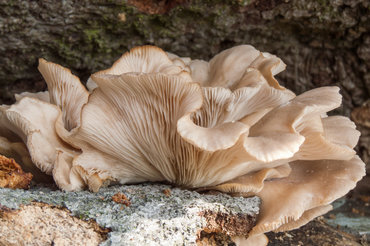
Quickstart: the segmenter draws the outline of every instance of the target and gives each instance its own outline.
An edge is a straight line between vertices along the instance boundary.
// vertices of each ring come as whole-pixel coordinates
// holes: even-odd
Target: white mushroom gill
[[[124,184],[151,181],[166,181],[177,185],[194,188],[216,189],[228,193],[238,193],[245,196],[257,195],[262,198],[262,209],[257,224],[247,238],[234,238],[236,243],[255,245],[268,243],[263,233],[273,230],[280,231],[294,229],[331,209],[330,203],[348,192],[365,173],[364,164],[357,156],[353,149],[360,135],[351,121],[343,116],[326,116],[327,112],[341,105],[341,98],[338,87],[325,87],[312,90],[297,96],[292,92],[279,85],[274,75],[284,70],[285,65],[277,56],[260,52],[251,46],[243,45],[223,51],[208,62],[179,57],[152,46],[137,47],[126,53],[110,68],[93,74],[88,81],[88,91],[69,70],[40,58],[39,68],[48,86],[48,92],[19,94],[15,104],[10,106],[0,106],[0,134],[3,145],[0,149],[18,156],[24,154],[26,160],[30,160],[42,171],[52,175],[57,185],[63,190],[74,191],[86,188],[96,192],[102,186],[112,182]],[[19,150],[19,146],[27,147],[29,154]]]

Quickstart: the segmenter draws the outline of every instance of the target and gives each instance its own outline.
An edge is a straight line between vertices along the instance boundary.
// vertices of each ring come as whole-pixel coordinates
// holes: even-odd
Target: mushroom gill
[[[123,184],[150,181],[164,181],[191,188],[214,189],[229,193],[238,193],[244,196],[259,195],[262,199],[262,210],[257,224],[247,238],[235,238],[235,242],[246,244],[267,244],[263,233],[273,230],[291,230],[328,211],[331,202],[347,193],[365,173],[364,164],[357,156],[353,149],[359,139],[359,132],[348,118],[340,116],[326,116],[327,112],[340,106],[341,98],[338,87],[325,87],[312,90],[297,96],[279,84],[274,75],[284,70],[285,64],[277,57],[268,53],[262,53],[248,45],[241,45],[221,52],[208,62],[179,57],[152,46],[137,47],[126,53],[110,68],[93,74],[88,81],[86,89],[71,71],[56,64],[40,59],[39,69],[47,84],[48,91],[35,94],[26,92],[16,96],[18,101],[12,106],[0,105],[0,135],[4,146],[0,149],[19,155],[23,153],[41,170],[52,176],[61,190],[74,191],[86,188],[96,192],[103,186],[113,182]],[[29,154],[18,150],[20,144],[28,149]]]

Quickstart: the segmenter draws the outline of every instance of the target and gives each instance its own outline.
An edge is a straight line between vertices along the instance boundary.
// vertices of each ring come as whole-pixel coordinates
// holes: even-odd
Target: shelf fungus
[[[243,196],[258,195],[263,201],[257,224],[247,236],[234,238],[236,243],[248,245],[267,244],[264,232],[292,230],[331,209],[330,203],[352,190],[365,173],[364,163],[357,157],[354,148],[360,135],[351,121],[344,116],[327,116],[327,112],[341,106],[341,96],[337,87],[322,87],[297,95],[280,85],[274,76],[285,69],[285,64],[276,56],[261,52],[248,45],[242,45],[221,52],[208,62],[179,57],[152,46],[137,47],[126,53],[108,69],[92,74],[85,88],[71,71],[59,65],[40,59],[39,70],[47,83],[48,92],[24,93],[16,96],[17,102],[10,106],[3,105],[0,109],[0,136],[13,145],[19,144],[26,147],[33,164],[42,171],[52,176],[61,190],[75,191],[87,188],[95,193],[100,187],[113,183],[125,184],[152,181],[166,181],[183,187],[213,189],[228,193],[237,193]],[[15,154],[25,153],[14,149]]]

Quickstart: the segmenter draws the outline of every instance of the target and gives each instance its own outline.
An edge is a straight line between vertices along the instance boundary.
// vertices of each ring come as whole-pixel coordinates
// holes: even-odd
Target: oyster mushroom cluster
[[[238,193],[244,196],[258,195],[262,200],[261,212],[257,224],[250,233],[248,238],[234,238],[236,243],[256,245],[268,243],[264,233],[268,231],[283,231],[296,228],[331,209],[331,202],[347,193],[365,173],[364,165],[353,149],[360,135],[352,121],[342,116],[327,116],[327,112],[341,106],[341,96],[337,87],[323,87],[309,91],[297,96],[291,91],[281,86],[273,76],[285,69],[285,64],[277,57],[268,53],[262,53],[248,45],[242,45],[220,52],[208,62],[179,57],[152,46],[137,47],[126,53],[108,69],[95,73],[89,78],[86,89],[77,77],[66,68],[43,59],[39,59],[39,70],[47,83],[48,91],[36,93],[23,93],[16,96],[17,102],[10,106],[4,105],[0,107],[0,152],[16,157],[29,165],[33,164],[44,173],[52,176],[59,188],[68,191],[75,191],[87,188],[92,191],[98,191],[100,187],[113,183],[127,184],[149,181],[166,181],[183,187],[213,189],[229,193]]]

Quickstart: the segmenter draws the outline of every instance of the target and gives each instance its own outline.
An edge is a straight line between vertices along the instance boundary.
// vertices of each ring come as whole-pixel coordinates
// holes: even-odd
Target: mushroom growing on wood
[[[285,69],[285,64],[274,55],[263,53],[248,45],[242,45],[221,52],[208,62],[179,57],[152,46],[137,47],[124,54],[111,68],[95,73],[88,80],[88,91],[69,70],[40,58],[39,68],[48,86],[48,92],[37,94],[20,94],[15,105],[1,107],[0,132],[4,138],[12,138],[25,142],[33,163],[41,170],[53,176],[56,183],[62,190],[73,191],[89,188],[92,192],[111,183],[123,184],[150,181],[166,181],[177,185],[191,188],[214,189],[229,193],[237,193],[244,196],[259,195],[262,199],[262,210],[257,224],[247,238],[234,238],[235,242],[254,245],[267,243],[264,232],[290,230],[298,227],[331,209],[331,202],[347,193],[365,173],[364,164],[357,156],[353,149],[360,135],[351,121],[343,116],[327,116],[327,112],[336,108],[342,103],[338,87],[323,87],[306,92],[298,96],[280,85],[274,76]]]

